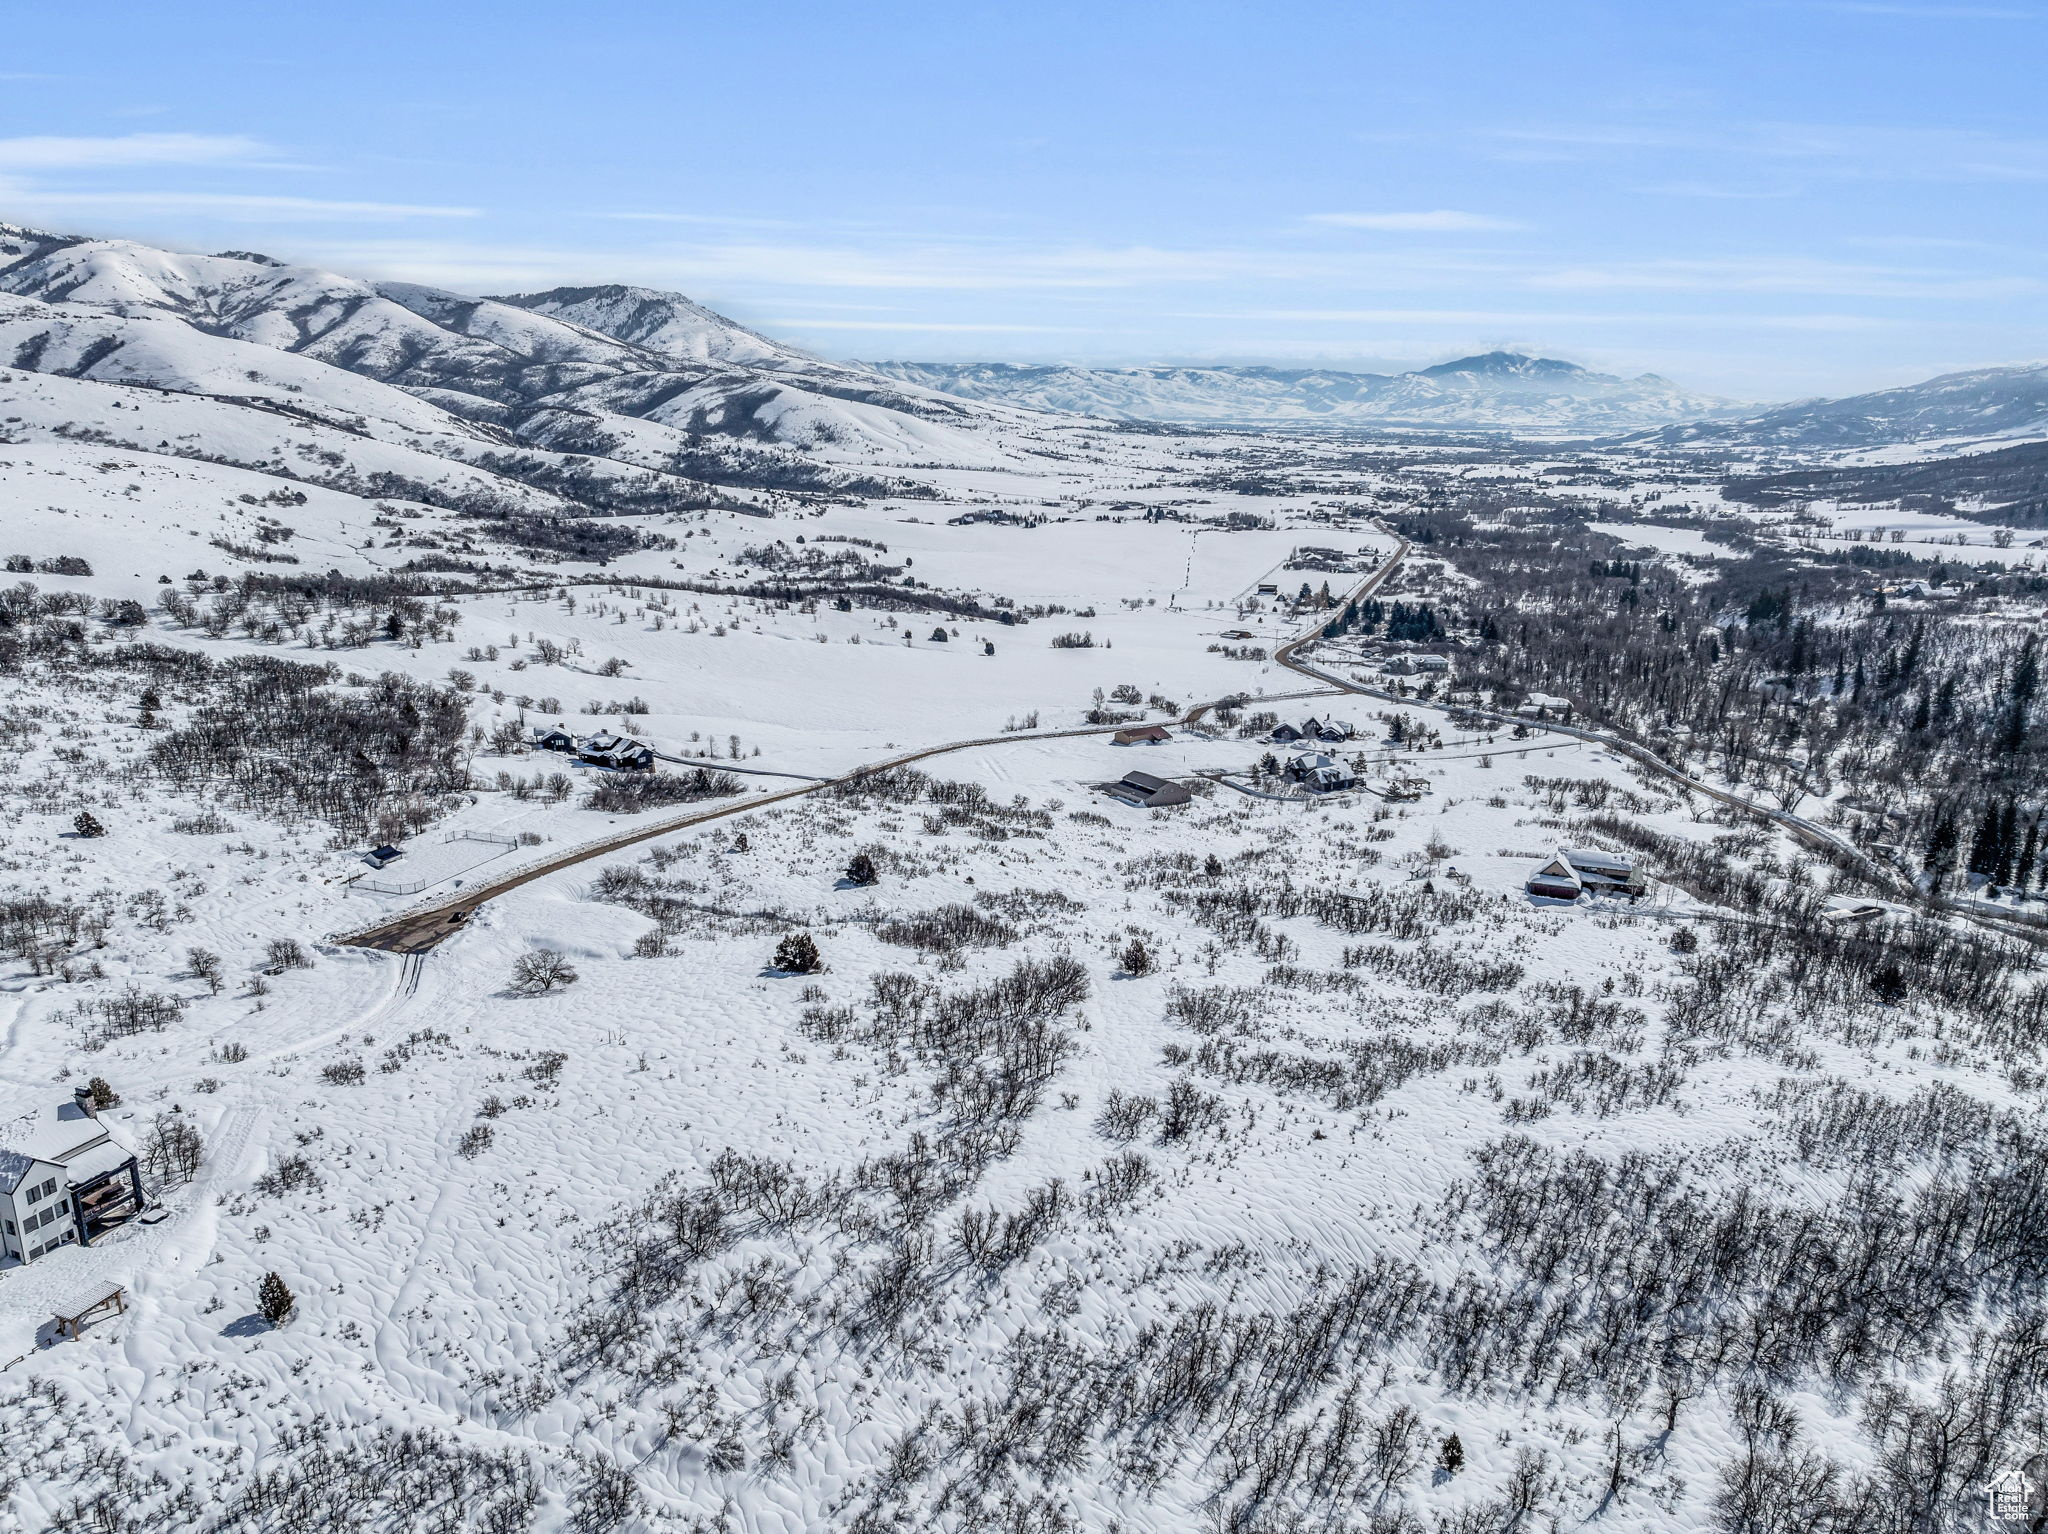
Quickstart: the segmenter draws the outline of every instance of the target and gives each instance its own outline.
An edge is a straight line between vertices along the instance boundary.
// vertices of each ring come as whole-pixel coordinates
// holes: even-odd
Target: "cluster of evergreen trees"
[[[1428,604],[1413,606],[1397,601],[1389,606],[1373,598],[1361,602],[1354,599],[1323,630],[1324,637],[1333,638],[1352,633],[1368,636],[1384,631],[1384,637],[1391,642],[1433,643],[1442,641],[1447,635],[1441,616]]]

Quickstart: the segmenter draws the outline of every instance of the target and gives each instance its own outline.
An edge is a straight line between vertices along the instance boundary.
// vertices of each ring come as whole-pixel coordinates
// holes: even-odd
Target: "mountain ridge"
[[[1104,368],[1056,364],[947,364],[880,361],[862,364],[875,373],[968,398],[1063,412],[1180,424],[1422,426],[1480,430],[1609,431],[1722,416],[1748,407],[1681,388],[1652,373],[1628,380],[1557,359],[1495,350],[1396,375],[1262,365]]]
[[[1853,449],[1953,438],[2048,435],[2048,360],[1959,370],[1910,384],[1843,397],[1801,400],[1730,420],[1672,425],[1646,432],[1634,441],[1657,446],[1771,446],[1814,449]]]

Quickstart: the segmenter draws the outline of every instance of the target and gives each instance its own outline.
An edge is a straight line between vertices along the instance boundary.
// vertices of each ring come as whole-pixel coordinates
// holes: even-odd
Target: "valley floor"
[[[1670,880],[1644,901],[1533,902],[1523,882],[1559,846],[1599,838],[1604,814],[1803,891],[1830,877],[1747,816],[1681,798],[1597,744],[1450,724],[1423,702],[1396,743],[1386,706],[1363,698],[1259,702],[1304,687],[1268,653],[1297,629],[1258,585],[1351,587],[1392,542],[1360,521],[1313,521],[1321,496],[1243,497],[1285,525],[1245,532],[1137,520],[947,527],[946,515],[1029,487],[1009,471],[959,472],[950,500],[768,519],[704,513],[679,551],[632,555],[609,583],[452,598],[445,634],[328,653],[151,617],[145,638],[180,653],[316,661],[458,685],[472,706],[467,791],[381,879],[432,878],[418,896],[361,890],[363,842],[139,771],[151,741],[124,686],[57,688],[31,668],[7,679],[6,883],[104,912],[106,940],[0,974],[0,1089],[19,1111],[96,1076],[123,1095],[107,1122],[144,1145],[170,1115],[205,1140],[196,1177],[151,1173],[166,1219],[0,1272],[0,1517],[23,1529],[214,1528],[1248,1531],[1723,1528],[1734,1475],[1778,1475],[1808,1445],[1868,1472],[1859,1393],[1888,1371],[1786,1350],[1768,1432],[1724,1357],[1787,1285],[1729,1278],[1716,1321],[1626,1249],[1659,1221],[1705,1220],[1739,1192],[1765,1220],[1834,1208],[1850,1175],[1812,1137],[1817,1103],[1909,1117],[1946,1091],[1993,1115],[2026,1109],[2017,1076],[1941,1034],[1940,1011],[1807,997],[1784,950],[1740,949],[1770,917]],[[1201,776],[1247,773],[1269,746],[1221,722],[1152,748],[1091,737],[1005,740],[651,841],[519,887],[421,961],[335,944],[332,935],[633,821],[579,805],[599,771],[490,736],[498,724],[624,728],[678,758],[825,777],[907,746],[1071,726],[1119,686],[1152,721],[1236,692],[1288,719],[1319,709],[1356,722],[1361,750],[1424,780],[1420,798],[1261,799]],[[1017,623],[796,606],[657,585],[738,578],[752,550],[803,534],[869,539],[934,588],[1065,610]],[[121,577],[36,576],[45,588],[151,601],[179,546],[169,528]],[[108,1282],[128,1291],[127,1313],[58,1343],[49,1321],[75,1294]],[[1098,791],[1131,767],[1195,784],[1192,803],[1148,812]],[[129,989],[175,998],[168,1024],[122,1034],[91,1004]],[[566,957],[574,983],[518,995],[514,964],[544,948]],[[280,1327],[252,1313],[270,1271],[298,1301]],[[778,970],[778,946],[800,933],[823,955],[818,974]],[[1303,544],[1333,549],[1350,571],[1287,568]],[[276,968],[265,945],[301,939],[311,963]],[[225,956],[224,986],[195,973],[193,947]],[[1451,743],[1417,750],[1413,720],[1433,720]],[[857,852],[878,869],[872,887],[842,877]],[[85,807],[109,834],[70,834]]]

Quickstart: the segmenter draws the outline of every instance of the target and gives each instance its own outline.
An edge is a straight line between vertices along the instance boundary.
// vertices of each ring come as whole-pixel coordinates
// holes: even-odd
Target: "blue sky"
[[[202,0],[190,6],[15,7],[0,43],[0,218],[202,249],[245,248],[478,293],[619,280],[676,288],[798,344],[836,356],[1102,362],[1211,361],[1405,367],[1505,345],[1756,399],[1848,392],[1960,367],[2048,357],[2048,131],[2038,85],[2048,61],[2048,0],[1445,1],[850,3],[319,4]]]

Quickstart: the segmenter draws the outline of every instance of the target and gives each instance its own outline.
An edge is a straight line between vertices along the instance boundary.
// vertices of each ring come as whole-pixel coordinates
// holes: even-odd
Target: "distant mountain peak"
[[[493,301],[563,320],[637,347],[683,362],[753,367],[814,369],[826,365],[810,354],[760,334],[680,294],[625,283],[587,286],[565,286],[539,292],[498,296]]]
[[[1495,351],[1458,359],[1417,370],[1419,376],[1430,377],[1471,374],[1496,377],[1568,377],[1587,374],[1588,370],[1576,364],[1555,359],[1533,357],[1525,354],[1503,351]]]

